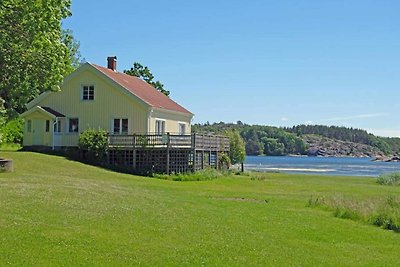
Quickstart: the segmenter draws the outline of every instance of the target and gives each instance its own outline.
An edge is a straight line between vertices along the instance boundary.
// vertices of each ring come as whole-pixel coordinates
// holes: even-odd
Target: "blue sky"
[[[118,71],[128,70],[135,61],[147,66],[171,93],[172,98],[195,114],[194,123],[213,122],[235,122],[239,120],[245,123],[280,126],[289,126],[306,123],[344,126],[362,128],[381,136],[400,136],[400,15],[400,1],[334,0],[230,1],[138,1],[118,0],[112,1],[72,0],[72,17],[64,21],[64,28],[72,29],[76,39],[80,41],[82,55],[87,61],[106,66],[106,56],[114,55],[118,56]]]

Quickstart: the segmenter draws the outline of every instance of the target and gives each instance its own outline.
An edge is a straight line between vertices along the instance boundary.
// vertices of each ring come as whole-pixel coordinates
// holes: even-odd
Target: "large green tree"
[[[58,90],[64,76],[73,70],[71,63],[71,53],[68,47],[63,41],[63,35],[61,27],[61,21],[71,15],[70,10],[71,0],[0,0],[0,98],[4,99],[4,107],[6,108],[8,117],[13,117],[25,110],[25,104],[44,91],[53,90]]]
[[[227,131],[226,131],[225,135],[229,137],[230,141],[230,148],[229,157],[232,164],[243,163],[245,159],[246,154],[245,151],[245,145],[244,141],[240,135],[239,131],[235,130],[229,130]]]
[[[156,89],[163,93],[164,95],[169,96],[170,92],[168,90],[164,89],[164,85],[159,81],[154,81],[154,76],[151,72],[147,66],[144,66],[137,62],[134,62],[133,67],[128,70],[124,70],[124,73],[133,76],[140,78],[145,81]]]

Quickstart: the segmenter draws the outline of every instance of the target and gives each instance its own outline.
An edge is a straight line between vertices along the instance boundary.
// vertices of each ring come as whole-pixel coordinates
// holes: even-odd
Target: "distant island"
[[[399,161],[400,147],[400,138],[390,137],[382,137],[376,136],[362,129],[358,129],[334,126],[314,125],[301,125],[290,127],[278,127],[258,125],[249,125],[239,121],[236,123],[226,123],[222,122],[216,123],[194,124],[191,129],[194,132],[222,134],[228,130],[237,130],[245,141],[246,155],[266,155],[271,156],[300,155],[330,157],[370,157],[380,161]]]

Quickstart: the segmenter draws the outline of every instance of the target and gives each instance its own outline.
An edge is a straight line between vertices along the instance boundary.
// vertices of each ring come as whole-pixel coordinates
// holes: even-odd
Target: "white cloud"
[[[400,137],[400,129],[367,129],[367,131],[373,134],[378,136],[389,137]]]
[[[387,113],[371,113],[369,114],[361,114],[349,116],[340,117],[336,117],[325,119],[319,120],[322,122],[326,122],[341,121],[345,121],[359,119],[372,118],[381,117],[385,117],[391,115]]]
[[[307,120],[305,123],[305,125],[311,125],[315,124],[314,121],[310,120]]]
[[[285,122],[289,120],[288,118],[284,117],[283,118],[282,116],[281,121]]]

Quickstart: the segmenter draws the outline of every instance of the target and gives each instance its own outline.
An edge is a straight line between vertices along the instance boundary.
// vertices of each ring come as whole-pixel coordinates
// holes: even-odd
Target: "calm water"
[[[388,162],[374,162],[367,158],[345,158],[323,157],[294,157],[284,156],[280,157],[260,156],[246,156],[245,167],[246,170],[252,170],[269,172],[274,171],[289,173],[297,173],[320,174],[333,175],[356,176],[378,176],[383,173],[392,172],[400,172],[400,163],[396,162],[386,163]]]

